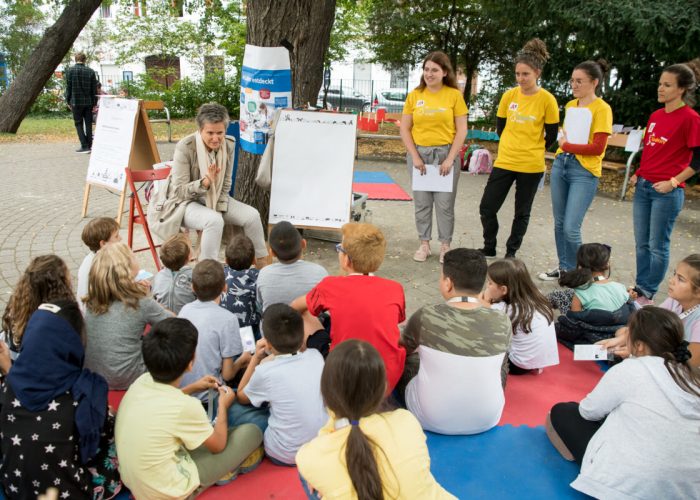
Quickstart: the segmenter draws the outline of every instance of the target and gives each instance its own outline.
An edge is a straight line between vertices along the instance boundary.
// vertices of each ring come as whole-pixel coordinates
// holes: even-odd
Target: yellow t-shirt
[[[498,118],[506,118],[506,125],[499,142],[498,153],[494,165],[499,168],[524,173],[537,173],[544,172],[545,166],[544,156],[545,152],[544,124],[559,123],[559,112],[556,100],[552,94],[543,89],[532,95],[523,95],[519,86],[505,92],[501,98],[497,113]]]
[[[591,144],[595,133],[601,133],[612,134],[613,117],[611,107],[601,98],[597,98],[585,107],[589,109],[592,115],[592,120],[589,134],[588,143]],[[602,161],[605,154],[605,149],[603,153],[597,156],[575,155],[575,156],[582,166],[591,172],[594,176],[599,177],[602,175]],[[578,100],[575,99],[568,102],[565,107],[565,110],[578,106]],[[560,148],[556,152],[557,155],[564,151]]]
[[[437,92],[433,93],[426,88],[422,90],[413,90],[408,95],[403,110],[403,114],[408,114],[413,116],[412,136],[415,144],[419,146],[438,146],[452,144],[456,132],[455,117],[467,115],[468,110],[461,91],[452,87],[444,86]]]
[[[120,405],[115,424],[115,438],[121,478],[137,499],[162,499],[185,498],[199,486],[199,475],[195,464],[187,451],[199,447],[214,432],[200,401],[193,397],[186,395],[180,390],[170,385],[155,382],[150,374],[146,373],[139,377],[129,388]]]
[[[425,436],[416,418],[408,410],[399,409],[394,411],[374,415],[361,419],[359,428],[382,449],[377,454],[380,473],[385,498],[400,499],[452,499],[456,498],[440,486],[430,472],[430,460]],[[347,426],[337,430],[334,429],[334,419],[332,418],[320,431],[318,436],[299,450],[296,457],[296,463],[301,475],[325,500],[342,499],[357,499],[345,462],[345,446],[351,427]]]

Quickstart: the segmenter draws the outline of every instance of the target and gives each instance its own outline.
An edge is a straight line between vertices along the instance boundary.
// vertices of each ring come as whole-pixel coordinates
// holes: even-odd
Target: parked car
[[[407,95],[407,88],[389,88],[387,89],[379,90],[375,93],[372,105],[372,109],[376,110],[377,107],[385,107],[388,113],[400,113],[402,112]]]
[[[363,95],[351,87],[330,86],[327,91],[326,100],[327,105],[343,110],[354,110],[360,112],[370,110],[371,105],[369,97]],[[317,104],[318,107],[323,107],[324,88],[322,88],[319,94]]]

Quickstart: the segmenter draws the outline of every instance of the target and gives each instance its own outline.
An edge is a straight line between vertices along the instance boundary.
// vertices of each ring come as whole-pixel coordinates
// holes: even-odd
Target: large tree
[[[375,53],[375,61],[393,67],[413,65],[420,61],[428,52],[435,50],[443,50],[450,58],[454,66],[462,66],[467,80],[465,90],[467,98],[480,63],[496,59],[501,56],[507,44],[503,32],[490,16],[484,10],[480,1],[464,0],[419,0],[398,2],[394,0],[367,0],[366,5],[369,28],[368,42]]]
[[[54,24],[48,28],[7,91],[0,98],[0,132],[15,133],[32,104],[71,46],[100,4],[102,0],[72,0],[67,2],[63,11]]]
[[[272,0],[248,0],[247,9],[247,44],[269,47],[282,45],[288,47],[292,74],[292,97],[294,107],[302,106],[309,102],[315,103],[321,86],[324,58],[329,46],[330,35],[334,20],[336,0],[287,0],[283,2],[276,2]],[[269,205],[269,192],[261,189],[254,182],[260,157],[241,150],[236,185],[236,198],[257,208],[260,212],[263,224],[267,224]]]

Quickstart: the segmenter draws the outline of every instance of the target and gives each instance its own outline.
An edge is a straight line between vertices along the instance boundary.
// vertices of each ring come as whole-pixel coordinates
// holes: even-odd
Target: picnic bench
[[[172,142],[172,138],[171,121],[170,114],[168,109],[165,105],[163,101],[143,101],[143,106],[146,111],[164,111],[166,118],[152,119],[149,116],[149,123],[166,123],[168,127],[168,142]]]

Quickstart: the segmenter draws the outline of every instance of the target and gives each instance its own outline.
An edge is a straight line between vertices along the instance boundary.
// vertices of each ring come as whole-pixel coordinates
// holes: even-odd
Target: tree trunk
[[[101,3],[101,0],[74,0],[66,2],[66,6],[55,24],[48,28],[25,64],[22,70],[13,81],[10,87],[0,98],[0,132],[15,133],[32,105],[44,86],[93,14]]]
[[[336,0],[286,0],[282,2],[271,0],[247,0],[247,44],[268,47],[284,45],[290,48],[290,61],[292,76],[292,101],[295,108],[310,103],[315,105],[322,81],[324,58],[330,42],[330,35],[334,20]],[[263,227],[267,226],[269,207],[269,192],[258,187],[254,182],[261,156],[240,150],[235,192],[236,199],[253,206],[259,210],[263,223]]]

